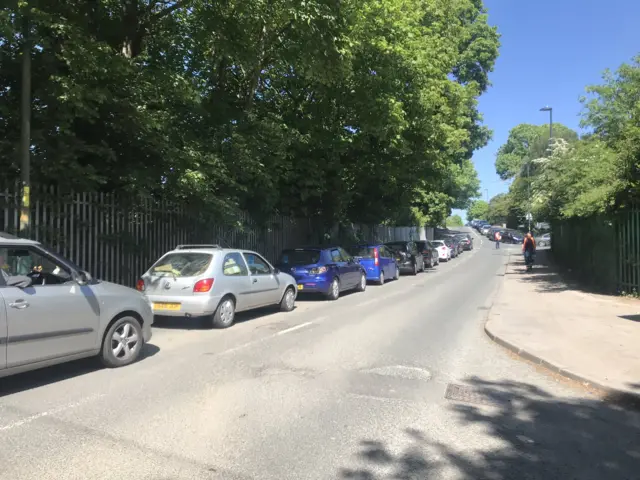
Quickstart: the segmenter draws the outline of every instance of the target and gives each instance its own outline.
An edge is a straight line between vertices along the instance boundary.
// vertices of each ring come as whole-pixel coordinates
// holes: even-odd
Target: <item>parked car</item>
[[[217,245],[179,245],[173,250],[166,253],[143,274],[137,284],[137,289],[145,294],[150,301],[155,314],[167,316],[192,317],[206,317],[212,327],[226,328],[234,324],[235,313],[267,306],[278,305],[282,311],[290,311],[294,309],[297,292],[296,280],[290,275],[275,268],[259,254],[253,251],[224,248]]]
[[[462,246],[463,250],[472,250],[473,248],[473,240],[470,234],[460,234],[460,235],[456,235],[456,238],[460,240],[459,241]]]
[[[89,273],[35,241],[20,239],[0,232],[0,377],[31,370],[86,357],[99,356],[106,367],[118,367],[130,364],[138,359],[144,344],[150,340],[153,315],[148,301],[136,290],[119,285],[93,279]]]
[[[434,240],[432,243],[438,253],[439,257],[439,261],[447,261],[451,260],[452,256],[452,249],[447,246],[444,240]]]
[[[551,244],[551,233],[544,233],[537,241],[537,246],[543,247],[552,245]]]
[[[460,253],[459,244],[455,242],[453,238],[449,237],[444,237],[441,239],[450,250],[451,254],[451,258],[456,258]]]
[[[364,267],[367,281],[374,281],[383,286],[386,279],[395,279],[399,278],[399,269],[393,253],[383,244],[363,244],[346,248],[349,254]]]
[[[415,242],[419,251],[422,252],[425,265],[430,268],[436,267],[439,263],[439,255],[437,250],[432,244],[429,240]]]
[[[484,224],[479,230],[480,234],[486,236],[492,227],[490,224]]]
[[[423,272],[425,268],[423,254],[419,251],[415,242],[411,241],[398,241],[394,242],[389,242],[385,243],[385,246],[390,248],[394,253],[400,272],[407,272],[415,275],[419,272]]]
[[[524,235],[520,232],[511,230],[506,231],[502,232],[502,243],[518,244],[522,243],[524,239]]]
[[[499,233],[503,234],[505,229],[503,227],[497,226],[491,226],[488,230],[486,234],[487,238],[493,241],[495,236],[496,231],[497,232],[501,232]]]
[[[298,292],[317,293],[325,295],[330,300],[337,300],[341,292],[353,289],[360,291],[365,291],[367,284],[365,267],[359,263],[347,252],[342,247],[334,246],[315,246],[291,249],[287,249],[282,252],[278,265],[281,270],[290,274],[296,279]]]

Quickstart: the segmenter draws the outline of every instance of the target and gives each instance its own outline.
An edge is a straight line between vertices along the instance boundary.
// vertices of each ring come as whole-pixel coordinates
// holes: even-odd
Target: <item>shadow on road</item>
[[[554,479],[609,480],[638,478],[640,462],[640,413],[610,404],[607,400],[558,398],[530,384],[514,382],[491,382],[475,377],[466,382],[487,405],[452,403],[448,408],[457,427],[468,428],[477,434],[478,428],[496,441],[480,441],[470,435],[469,442],[459,437],[458,444],[459,450],[452,446],[441,443],[436,435],[410,427],[400,432],[403,437],[404,449],[393,448],[382,439],[365,439],[361,443],[354,459],[362,467],[341,469],[337,478],[364,480],[391,479],[398,480],[442,478],[452,469],[456,471],[452,478],[475,480],[531,479],[550,480]]]
[[[95,372],[104,368],[98,359],[94,357],[78,360],[19,374],[13,376],[0,379],[0,397],[33,389],[61,381],[77,377]],[[160,351],[160,348],[153,344],[145,344],[138,362],[143,361],[147,358],[152,357]]]

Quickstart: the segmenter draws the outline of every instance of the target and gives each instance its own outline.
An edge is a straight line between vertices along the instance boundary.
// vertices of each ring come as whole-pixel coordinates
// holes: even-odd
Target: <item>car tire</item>
[[[400,276],[400,271],[398,266],[396,264],[394,280],[399,280]]]
[[[293,287],[289,286],[285,291],[282,298],[280,302],[279,309],[283,312],[291,312],[295,307],[295,292]]]
[[[233,325],[235,318],[235,303],[232,297],[227,296],[222,299],[219,304],[211,319],[211,323],[212,327],[220,329],[228,328]]]
[[[109,368],[115,368],[125,366],[134,362],[139,358],[144,342],[141,324],[137,318],[127,315],[119,318],[112,324],[105,334],[103,341],[100,357],[102,364]]]
[[[340,291],[340,286],[338,278],[334,278],[331,283],[331,284],[327,298],[332,301],[338,300]]]
[[[367,286],[366,275],[363,271],[361,274],[360,280],[356,288],[356,291],[360,292],[364,292],[365,291]]]
[[[418,271],[417,263],[415,261],[413,264],[413,268],[412,275],[417,275]]]
[[[384,272],[382,271],[381,270],[378,282],[379,285],[384,285],[385,281]]]

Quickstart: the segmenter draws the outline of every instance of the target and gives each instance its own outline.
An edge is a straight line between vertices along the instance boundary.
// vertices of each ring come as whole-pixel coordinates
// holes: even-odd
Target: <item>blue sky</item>
[[[532,2],[521,0],[485,0],[490,23],[498,27],[501,36],[500,54],[490,78],[492,86],[480,99],[480,108],[486,125],[493,130],[493,140],[484,148],[476,152],[473,159],[480,178],[483,198],[488,194],[489,198],[508,189],[508,185],[497,177],[494,167],[495,153],[506,140],[510,129],[520,123],[543,124],[549,121],[548,112],[539,112],[540,108],[546,105],[553,107],[553,120],[578,130],[581,107],[579,100],[587,85],[601,83],[602,72],[607,68],[614,70],[640,52],[640,0],[609,0],[605,2],[582,0],[539,0]],[[465,211],[454,211],[464,217]]]

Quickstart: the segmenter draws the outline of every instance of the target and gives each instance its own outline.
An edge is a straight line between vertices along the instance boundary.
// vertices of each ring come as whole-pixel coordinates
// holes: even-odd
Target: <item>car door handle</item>
[[[256,278],[252,279],[252,281],[253,283],[257,283],[259,281],[257,280],[259,279]]]
[[[29,306],[29,303],[23,300],[19,300],[15,302],[9,304],[10,307],[18,309],[23,309]]]

